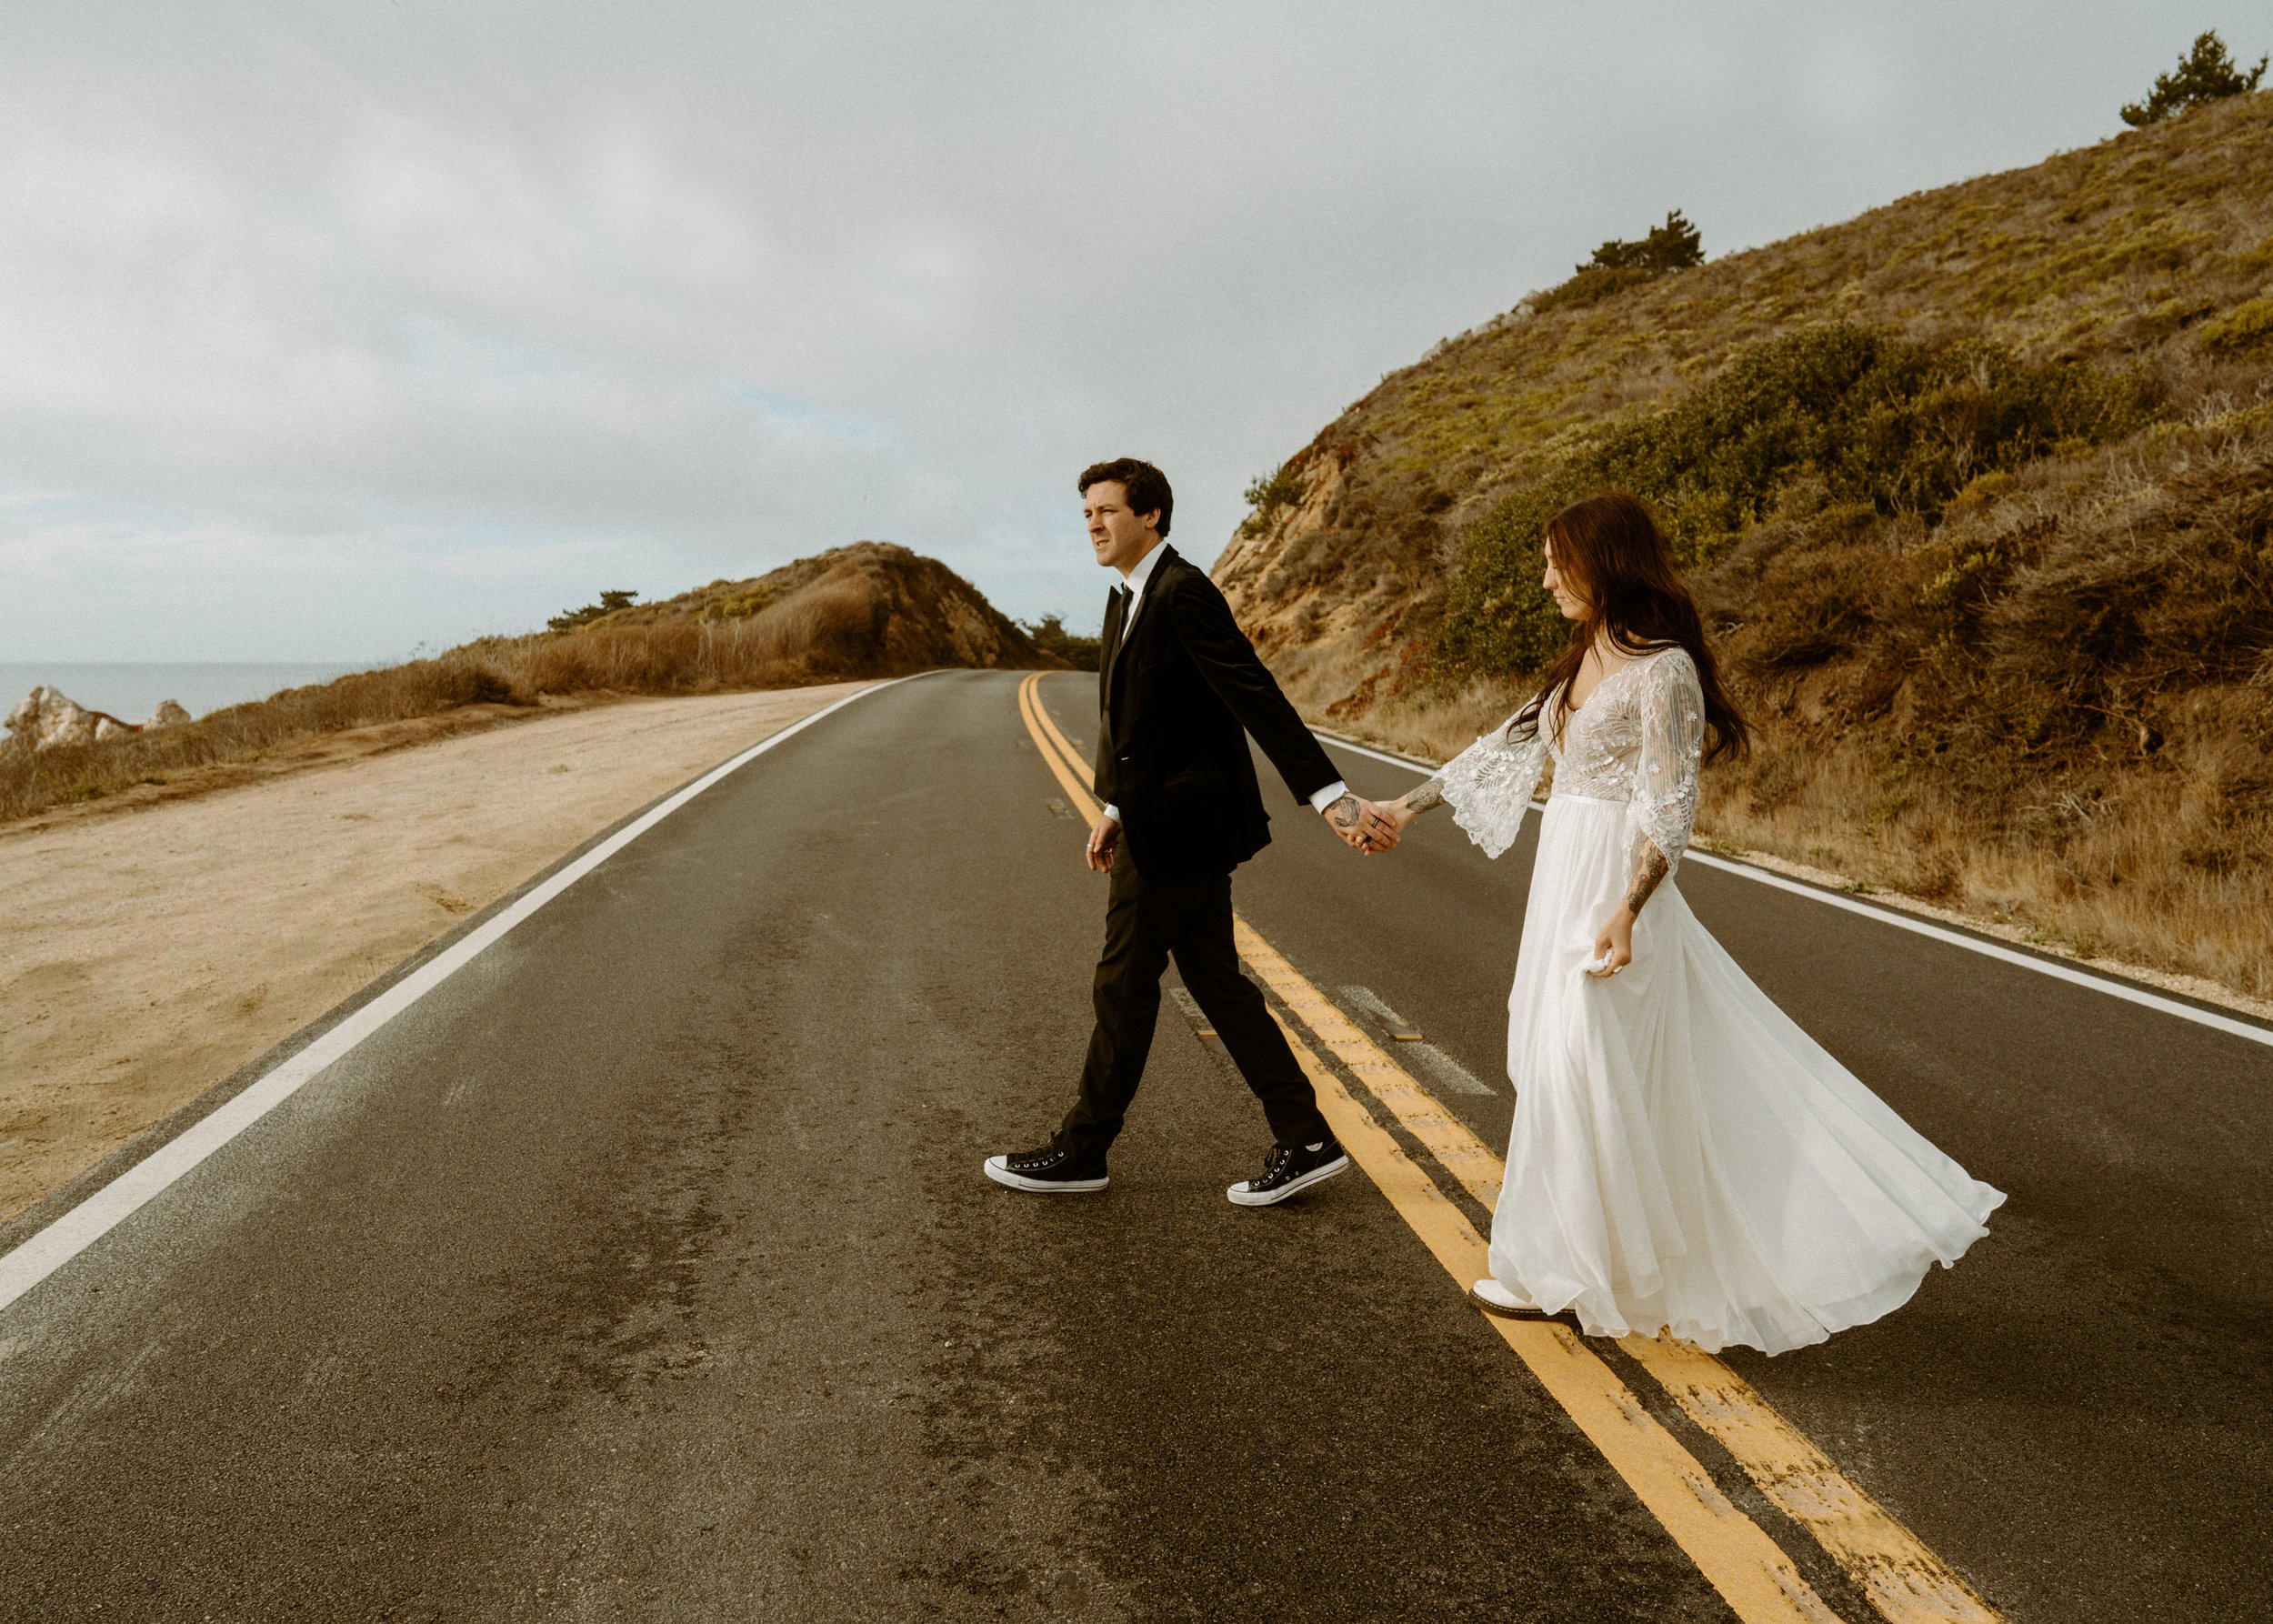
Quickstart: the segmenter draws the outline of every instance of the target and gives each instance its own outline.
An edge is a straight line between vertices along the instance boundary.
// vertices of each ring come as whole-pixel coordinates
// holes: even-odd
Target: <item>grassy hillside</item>
[[[865,541],[793,562],[756,578],[719,581],[673,598],[592,616],[569,631],[467,646],[469,652],[513,663],[522,684],[546,692],[611,687],[645,691],[692,691],[706,687],[776,686],[893,675],[941,667],[1024,667],[1054,664],[1019,627],[996,610],[975,587],[937,561],[893,544]]]
[[[717,582],[670,600],[575,617],[568,629],[477,641],[438,656],[287,691],[174,727],[94,744],[33,751],[13,738],[0,740],[0,824],[63,805],[195,787],[205,775],[325,736],[433,718],[476,727],[550,704],[625,695],[684,694],[799,686],[955,667],[1023,668],[1060,665],[946,566],[896,545],[866,541],[796,561],[753,579]]]
[[[2273,995],[2273,95],[2244,95],[2031,167],[1909,197],[1847,223],[1591,296],[1529,301],[1387,378],[1254,490],[1257,506],[1215,573],[1297,701],[1319,720],[1425,754],[1448,753],[1518,699],[1561,630],[1537,586],[1539,523],[1564,498],[1607,484],[1641,490],[1664,512],[1764,744],[1753,761],[1714,775],[1705,819],[1712,835],[2035,930],[2085,953],[2104,952]]]

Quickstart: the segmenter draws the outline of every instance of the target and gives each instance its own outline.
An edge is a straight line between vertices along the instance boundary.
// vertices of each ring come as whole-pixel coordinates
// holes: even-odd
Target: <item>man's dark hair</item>
[[[1122,482],[1130,510],[1138,516],[1158,510],[1157,531],[1165,538],[1169,533],[1174,497],[1167,478],[1157,466],[1140,459],[1124,457],[1096,464],[1082,471],[1077,486],[1082,495],[1098,482]]]

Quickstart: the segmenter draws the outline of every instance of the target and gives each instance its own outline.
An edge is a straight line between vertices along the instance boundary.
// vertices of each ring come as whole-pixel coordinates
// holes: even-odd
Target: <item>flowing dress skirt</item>
[[[1510,1003],[1508,1068],[1517,1103],[1489,1252],[1493,1277],[1550,1312],[1573,1309],[1588,1335],[1669,1332],[1709,1350],[1735,1343],[1779,1353],[1881,1317],[1908,1299],[1933,1262],[1949,1265],[1987,1231],[1983,1221],[2004,1199],[1918,1134],[1764,995],[1698,922],[1671,879],[1661,885],[1637,921],[1633,962],[1614,977],[1589,977],[1580,969],[1631,876],[1624,804],[1557,794],[1546,807]]]

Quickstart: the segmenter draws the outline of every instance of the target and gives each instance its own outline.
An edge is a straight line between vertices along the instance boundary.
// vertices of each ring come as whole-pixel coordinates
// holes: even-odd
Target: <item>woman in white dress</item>
[[[1908,1299],[1932,1263],[1950,1264],[1986,1232],[1984,1219],[2003,1199],[1915,1131],[1767,998],[1696,919],[1673,880],[1692,831],[1703,759],[1747,747],[1746,727],[1723,693],[1699,618],[1647,507],[1615,492],[1573,504],[1548,521],[1546,584],[1574,633],[1537,697],[1380,816],[1377,843],[1391,847],[1412,817],[1439,804],[1493,857],[1511,846],[1545,765],[1554,762],[1509,1005],[1508,1068],[1517,1103],[1484,1279],[1470,1293],[1482,1308],[1513,1317],[1573,1312],[1588,1335],[1669,1332],[1708,1350],[1737,1343],[1777,1354],[1882,1316]]]

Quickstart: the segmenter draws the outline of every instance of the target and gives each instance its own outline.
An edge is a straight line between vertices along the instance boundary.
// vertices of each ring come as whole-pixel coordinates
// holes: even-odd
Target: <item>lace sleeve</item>
[[[1699,798],[1699,780],[1706,731],[1703,697],[1695,667],[1686,650],[1676,648],[1656,658],[1638,675],[1641,739],[1629,811],[1630,858],[1639,862],[1645,839],[1665,857],[1668,876],[1690,841]]]
[[[1439,769],[1434,782],[1442,797],[1452,807],[1454,820],[1488,857],[1497,858],[1513,844],[1545,766],[1547,749],[1542,734],[1510,741],[1507,724],[1482,737]]]

